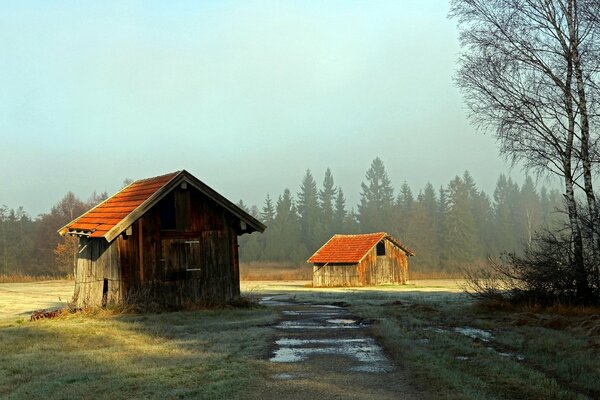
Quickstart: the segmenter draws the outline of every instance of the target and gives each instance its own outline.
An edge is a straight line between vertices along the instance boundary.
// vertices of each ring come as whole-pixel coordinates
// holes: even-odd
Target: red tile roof
[[[67,225],[60,230],[61,234],[72,232],[80,232],[84,233],[90,237],[102,237],[138,207],[180,173],[180,171],[152,178],[139,180],[134,182]]]
[[[414,255],[414,253],[388,234],[384,232],[353,235],[335,235],[316,252],[308,261],[310,263],[341,263],[354,264],[360,262],[369,251],[379,242],[384,238],[387,238],[403,250],[410,255]]]

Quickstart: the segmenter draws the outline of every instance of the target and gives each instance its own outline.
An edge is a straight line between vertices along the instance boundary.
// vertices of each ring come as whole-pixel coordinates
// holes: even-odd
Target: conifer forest
[[[528,176],[519,184],[503,174],[499,176],[493,193],[489,194],[480,189],[468,171],[456,176],[445,185],[437,188],[428,182],[421,188],[412,188],[405,182],[396,187],[390,180],[383,161],[376,157],[360,183],[360,202],[356,205],[348,204],[342,187],[336,185],[333,172],[328,168],[321,177],[307,170],[298,188],[285,190],[277,195],[267,194],[262,205],[248,205],[241,199],[238,204],[267,225],[268,229],[262,234],[244,235],[240,237],[240,255],[242,263],[272,262],[284,265],[303,265],[308,257],[333,235],[384,231],[393,235],[417,254],[410,262],[415,271],[455,274],[464,266],[477,265],[506,252],[517,252],[531,243],[532,235],[541,228],[550,228],[561,220],[562,195],[556,190],[536,185],[534,179]],[[70,191],[48,212],[33,218],[21,207],[14,209],[5,205],[0,208],[0,274],[30,274],[65,275],[71,273],[77,244],[73,237],[62,238],[55,232],[61,227],[107,197],[107,193],[95,194],[83,201]]]

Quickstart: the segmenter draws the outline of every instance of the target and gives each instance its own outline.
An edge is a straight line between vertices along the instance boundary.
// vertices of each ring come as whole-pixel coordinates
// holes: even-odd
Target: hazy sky
[[[137,179],[185,169],[230,199],[260,205],[268,192],[274,198],[288,186],[295,194],[308,167],[320,185],[326,168],[331,167],[337,184],[342,185],[351,206],[358,201],[361,181],[372,160],[380,155],[396,188],[406,179],[416,193],[429,180],[437,187],[468,168],[481,187],[490,193],[499,174],[507,171],[507,164],[499,158],[493,137],[478,134],[468,121],[462,100],[452,81],[459,49],[454,21],[447,20],[448,0],[254,2],[250,1],[110,2],[3,2],[0,9],[0,203],[13,207],[21,205],[33,216],[48,210],[70,189],[85,200],[93,190],[115,193],[126,177]]]

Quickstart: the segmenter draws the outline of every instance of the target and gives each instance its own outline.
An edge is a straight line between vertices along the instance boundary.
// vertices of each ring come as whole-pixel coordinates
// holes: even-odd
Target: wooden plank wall
[[[108,280],[108,291],[105,302],[122,302],[127,294],[138,300],[144,298],[167,305],[178,306],[188,302],[220,303],[240,296],[238,248],[239,221],[194,189],[178,189],[174,193],[176,205],[176,229],[160,230],[160,203],[151,209],[132,225],[131,236],[122,235],[109,246],[104,239],[80,239],[82,244],[77,266],[75,296],[79,307],[103,305],[104,278]]]
[[[160,203],[149,210],[142,218],[143,255],[144,254],[143,266],[135,265],[138,260],[134,256],[138,249],[135,241],[120,239],[124,244],[123,249],[122,262],[129,275],[127,281],[128,290],[144,292],[148,296],[160,303],[177,306],[187,302],[219,303],[239,297],[239,267],[233,250],[237,243],[237,232],[235,226],[238,222],[221,208],[194,189],[175,189],[176,230],[160,230]],[[136,237],[135,224],[132,237]],[[187,242],[199,242],[192,246]],[[197,270],[188,272],[188,268]],[[139,269],[143,274],[138,273]]]
[[[80,238],[75,280],[75,285],[73,301],[76,307],[80,308],[101,306],[122,301],[124,293],[122,282],[120,265],[118,252],[118,248],[115,242],[110,246],[104,239],[98,239]],[[105,284],[108,292],[104,293]]]
[[[313,267],[313,286],[318,287],[353,286],[370,286],[386,284],[406,284],[408,276],[408,257],[405,252],[386,239],[384,239],[386,252],[386,256],[377,256],[376,246],[367,254],[361,263],[357,264],[337,264]]]
[[[356,264],[332,264],[334,265],[317,266],[313,266],[313,286],[318,287],[356,286],[361,286]]]

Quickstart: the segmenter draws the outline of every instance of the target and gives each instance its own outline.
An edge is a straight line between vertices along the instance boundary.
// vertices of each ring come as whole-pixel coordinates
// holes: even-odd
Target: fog
[[[468,169],[479,186],[491,194],[499,173],[509,173],[508,164],[499,157],[493,136],[480,134],[469,123],[462,99],[452,80],[459,51],[455,22],[447,20],[448,0],[378,2],[178,2],[117,2],[79,3],[21,2],[3,5],[0,15],[0,136],[0,203],[13,207],[22,206],[34,216],[50,209],[69,189],[84,199],[94,190],[114,193],[126,178],[145,178],[184,168],[231,200],[260,205],[268,192],[274,198],[287,186],[295,193],[308,167],[320,184],[327,166],[346,194],[350,207],[358,201],[361,181],[373,158],[380,156],[396,189],[406,180],[415,192],[429,181],[438,187]],[[514,168],[511,175],[521,182],[523,171]]]

